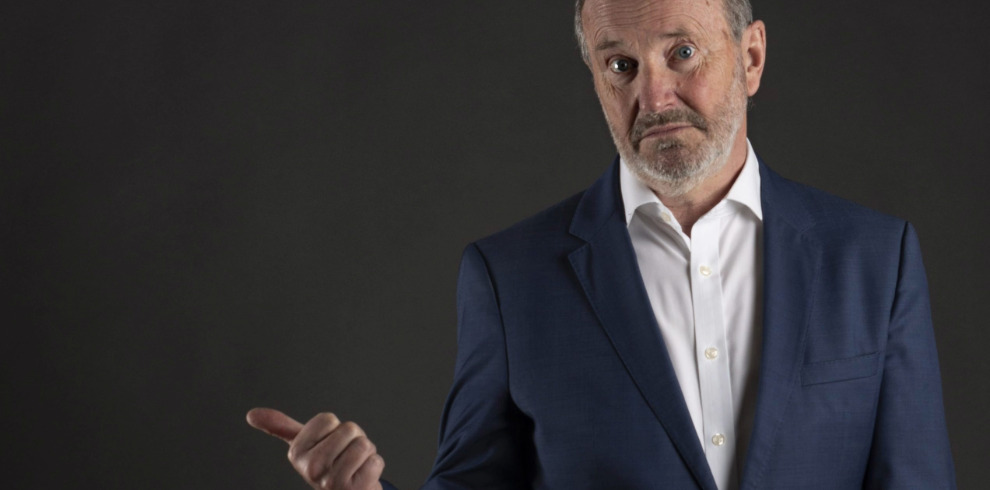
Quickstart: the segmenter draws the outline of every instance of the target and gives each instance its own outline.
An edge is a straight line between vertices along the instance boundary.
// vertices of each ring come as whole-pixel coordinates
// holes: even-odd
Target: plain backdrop
[[[404,489],[416,488],[428,474],[435,452],[438,419],[452,373],[455,350],[454,288],[459,257],[466,243],[497,231],[585,188],[610,165],[614,152],[587,72],[572,41],[572,2],[556,1],[157,1],[41,2],[7,2],[0,10],[0,247],[3,309],[0,478],[5,488],[306,489],[285,460],[285,444],[248,428],[243,414],[253,406],[274,406],[302,419],[329,409],[364,426],[387,460],[386,476]],[[919,231],[929,275],[949,427],[961,488],[978,488],[990,479],[984,447],[988,436],[988,307],[987,208],[990,116],[988,6],[975,0],[873,2],[754,0],[756,16],[768,23],[768,64],[750,116],[750,137],[760,157],[781,174],[913,222]]]

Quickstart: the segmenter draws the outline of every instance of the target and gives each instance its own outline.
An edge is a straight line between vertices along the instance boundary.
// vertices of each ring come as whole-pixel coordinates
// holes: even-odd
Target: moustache
[[[705,131],[708,129],[708,125],[704,118],[697,113],[689,109],[683,108],[679,108],[657,113],[652,113],[646,114],[638,118],[634,123],[631,133],[631,141],[636,148],[642,139],[644,134],[653,128],[673,123],[688,123],[700,130]]]

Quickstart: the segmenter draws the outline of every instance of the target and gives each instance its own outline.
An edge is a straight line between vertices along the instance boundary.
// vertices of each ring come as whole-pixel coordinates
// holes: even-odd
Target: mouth
[[[643,132],[639,139],[641,141],[650,138],[661,138],[666,137],[690,128],[694,127],[692,124],[684,122],[677,123],[671,123],[657,126],[650,128]]]

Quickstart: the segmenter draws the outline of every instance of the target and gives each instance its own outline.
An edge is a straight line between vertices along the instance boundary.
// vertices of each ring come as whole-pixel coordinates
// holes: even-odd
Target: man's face
[[[724,166],[734,145],[743,140],[747,98],[756,87],[749,88],[740,44],[733,37],[725,16],[722,0],[588,0],[583,11],[583,26],[595,88],[619,153],[637,176],[662,195],[677,196],[686,193]]]

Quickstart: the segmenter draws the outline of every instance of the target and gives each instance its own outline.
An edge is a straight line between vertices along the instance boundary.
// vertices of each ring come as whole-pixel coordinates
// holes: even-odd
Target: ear
[[[763,71],[765,65],[766,51],[766,27],[762,20],[756,20],[747,27],[743,34],[742,39],[743,59],[744,64],[748,95],[753,96],[758,90]]]

